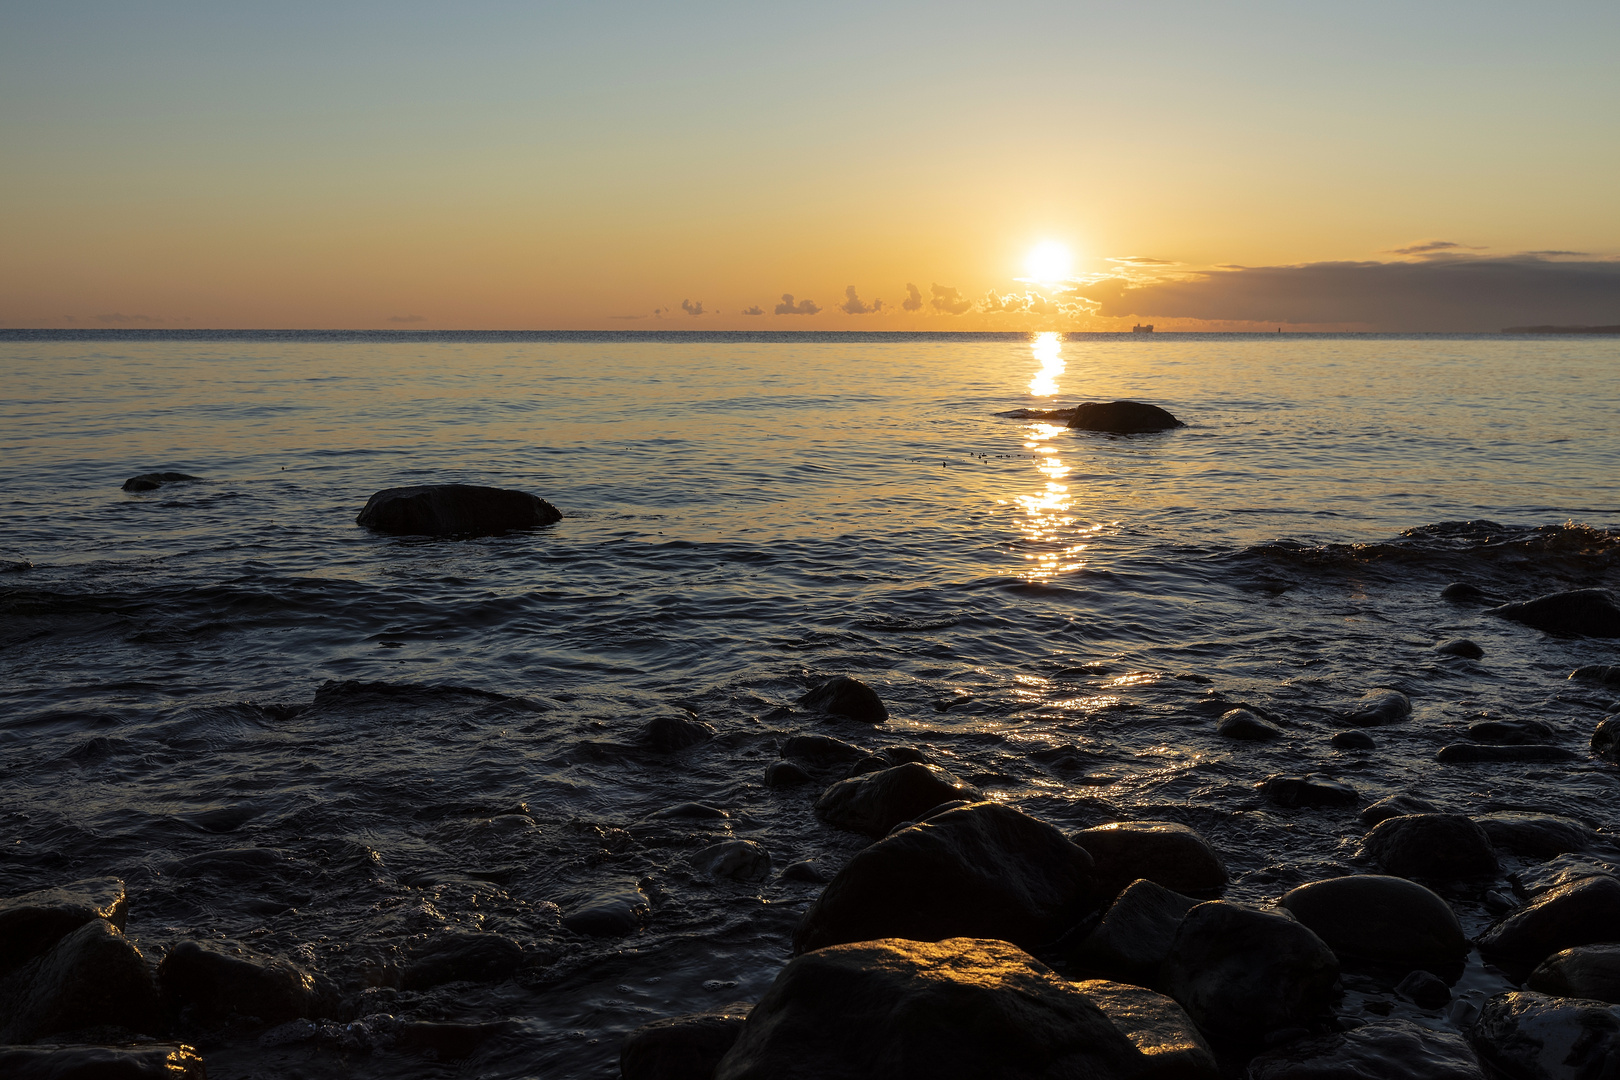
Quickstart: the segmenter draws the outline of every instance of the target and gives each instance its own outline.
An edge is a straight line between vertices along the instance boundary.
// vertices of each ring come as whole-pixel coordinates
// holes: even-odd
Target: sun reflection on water
[[[1061,357],[1061,345],[1060,334],[1053,332],[1043,332],[1036,335],[1033,344],[1034,356],[1040,366],[1029,385],[1029,390],[1032,395],[1040,397],[1050,397],[1058,392],[1057,378],[1065,372],[1065,364]]]
[[[1095,533],[1100,527],[1079,526],[1079,520],[1073,513],[1073,500],[1066,479],[1072,470],[1060,457],[1061,444],[1056,441],[1067,429],[1060,424],[1035,420],[1027,427],[1024,447],[1036,457],[1036,469],[1045,481],[1036,491],[1014,498],[1023,514],[1018,526],[1023,535],[1022,555],[1031,565],[1020,576],[1026,580],[1043,583],[1083,567],[1082,555],[1087,545],[1080,540]],[[1028,387],[1032,396],[1051,397],[1059,392],[1058,377],[1065,372],[1060,334],[1040,333],[1031,344],[1038,367]]]

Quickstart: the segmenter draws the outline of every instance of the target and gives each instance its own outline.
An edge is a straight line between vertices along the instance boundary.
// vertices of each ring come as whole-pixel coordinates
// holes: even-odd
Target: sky
[[[689,4],[491,2],[0,1],[0,326],[498,329],[1113,330],[1150,320],[1161,329],[1495,330],[1508,325],[1620,323],[1620,3],[1196,2]],[[1029,253],[1045,243],[1069,252],[1068,268],[1031,273]]]

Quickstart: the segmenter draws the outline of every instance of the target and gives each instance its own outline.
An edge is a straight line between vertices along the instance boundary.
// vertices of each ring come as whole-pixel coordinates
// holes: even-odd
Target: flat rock
[[[1620,762],[1620,717],[1609,717],[1599,722],[1595,728],[1590,743],[1591,751],[1604,760],[1611,762]]]
[[[398,535],[490,535],[516,530],[549,525],[561,520],[562,514],[547,501],[526,492],[465,484],[443,484],[388,488],[373,494],[355,520],[357,524],[381,532]]]
[[[1483,958],[1506,967],[1531,970],[1554,953],[1579,946],[1620,941],[1620,880],[1610,877],[1591,877],[1548,891],[1494,923],[1476,940]]]
[[[1493,745],[1468,742],[1451,744],[1441,748],[1435,755],[1437,762],[1448,764],[1559,763],[1577,760],[1577,755],[1561,747],[1544,745]]]
[[[1187,1014],[1172,998],[1135,985],[1097,979],[1072,984],[1090,999],[1147,1060],[1147,1066],[1136,1075],[1146,1080],[1217,1080],[1219,1073],[1216,1061],[1208,1045]]]
[[[441,934],[415,949],[401,974],[401,986],[408,990],[422,990],[452,982],[489,983],[501,982],[513,976],[523,964],[523,950],[517,941],[499,934],[478,932],[450,932]]]
[[[1291,808],[1352,807],[1357,804],[1359,798],[1354,788],[1340,779],[1321,773],[1313,773],[1301,776],[1271,776],[1261,785],[1264,795],[1275,805]]]
[[[29,1043],[57,1033],[114,1026],[147,1035],[160,1032],[158,997],[143,954],[108,921],[93,918],[56,942],[46,953],[17,967],[0,987],[0,1043]]]
[[[1596,944],[1565,949],[1543,960],[1530,975],[1526,984],[1528,989],[1553,996],[1579,998],[1620,1004],[1620,944]]]
[[[1268,741],[1282,737],[1282,731],[1248,709],[1231,709],[1221,716],[1216,727],[1216,734],[1221,737],[1235,740],[1250,741]]]
[[[1119,895],[1090,934],[1064,949],[1066,958],[1083,969],[1113,979],[1145,986],[1159,985],[1161,968],[1174,942],[1176,933],[1187,913],[1201,902],[1144,879],[1134,882]]]
[[[798,701],[800,705],[819,713],[844,717],[851,720],[875,725],[887,721],[888,711],[876,692],[863,682],[850,676],[837,676],[823,682],[802,696]]]
[[[1614,1075],[1615,1065],[1620,1058],[1620,1007],[1597,1001],[1554,997],[1523,991],[1497,995],[1485,1002],[1467,1037],[1491,1076],[1517,1080],[1597,1080]]]
[[[1474,817],[1496,849],[1529,858],[1546,859],[1567,853],[1585,851],[1599,842],[1595,831],[1581,822],[1557,815],[1504,811],[1478,815]]]
[[[643,744],[660,753],[673,753],[708,741],[715,736],[715,727],[689,716],[667,713],[652,717],[642,726],[639,737]]]
[[[1150,821],[1104,824],[1076,832],[1071,838],[1092,857],[1100,894],[1110,899],[1136,879],[1146,879],[1177,892],[1193,894],[1217,892],[1227,884],[1228,878],[1222,858],[1198,832],[1179,823]]]
[[[1359,815],[1362,823],[1370,827],[1390,818],[1406,815],[1440,813],[1439,808],[1426,800],[1407,794],[1399,794],[1376,801],[1362,810]]]
[[[1400,722],[1411,715],[1411,702],[1404,693],[1391,689],[1376,689],[1366,693],[1343,714],[1343,721],[1360,727],[1379,726]]]
[[[166,484],[186,482],[199,482],[202,478],[178,472],[150,472],[131,477],[122,483],[122,490],[130,492],[144,492],[158,489]]]
[[[1477,643],[1469,639],[1455,638],[1443,641],[1435,645],[1432,651],[1438,654],[1473,660],[1481,659],[1484,654],[1483,648]]]
[[[1332,950],[1312,931],[1284,913],[1213,900],[1193,907],[1182,921],[1164,967],[1164,988],[1188,1011],[1203,1032],[1241,1042],[1257,1042],[1276,1030],[1310,1025],[1324,1015],[1334,996],[1340,966]]]
[[[1490,609],[1489,613],[1557,635],[1576,635],[1611,638],[1620,636],[1620,607],[1608,592],[1597,588],[1553,593],[1527,601],[1506,604]]]
[[[759,881],[769,876],[771,865],[770,854],[761,844],[746,840],[729,840],[705,847],[692,855],[691,864],[702,873],[715,880]]]
[[[118,878],[104,877],[83,880],[0,900],[0,975],[45,952],[59,940],[86,923],[98,919],[105,920],[120,931],[124,928],[127,906],[124,882]]]
[[[923,1080],[983,1080],[989,1076],[1027,1080],[1120,1080],[1141,1075],[1144,1057],[1084,993],[1006,941],[954,938],[936,943],[901,940],[875,940],[820,949],[791,959],[750,1014],[740,1037],[715,1070],[714,1080]]]
[[[1313,882],[1291,890],[1282,899],[1282,906],[1330,947],[1341,960],[1359,960],[1390,967],[1442,970],[1460,967],[1470,947],[1454,912],[1441,896],[1406,878],[1377,875],[1351,875]]]
[[[1485,720],[1471,723],[1466,732],[1468,739],[1476,742],[1503,745],[1519,745],[1546,742],[1555,737],[1556,733],[1551,726],[1541,721],[1531,720],[1511,721]]]
[[[982,792],[937,766],[908,763],[840,781],[825,790],[815,805],[815,815],[827,824],[872,836],[884,836],[899,823],[917,818],[933,807],[948,801],[963,799],[976,800],[984,798]]]
[[[1478,823],[1463,815],[1425,813],[1392,817],[1376,824],[1363,840],[1363,848],[1385,872],[1402,877],[1430,880],[1448,880],[1495,876],[1498,869],[1497,857],[1488,837]]]
[[[1521,897],[1530,898],[1558,887],[1591,877],[1604,876],[1620,876],[1620,864],[1587,856],[1566,854],[1557,856],[1543,863],[1521,869],[1509,876],[1514,888]]]
[[[1066,426],[1071,429],[1120,434],[1132,434],[1162,431],[1187,426],[1168,411],[1153,405],[1132,401],[1116,401],[1104,403],[1090,402],[1075,406]]]
[[[170,1042],[154,1042],[127,1046],[70,1045],[0,1046],[0,1075],[10,1080],[207,1080],[203,1059],[192,1046]]]
[[[626,1037],[619,1053],[622,1080],[710,1080],[721,1060],[736,1042],[744,1027],[749,1007],[739,1004],[715,1011],[683,1015],[656,1021],[637,1028]]]
[[[934,941],[952,937],[998,938],[1032,950],[1055,940],[1092,908],[1091,857],[1052,826],[1001,804],[982,802],[956,808],[892,834],[856,853],[820,894],[794,933],[794,951],[800,953],[836,944],[890,937]]]
[[[1468,1042],[1461,1035],[1436,1031],[1406,1020],[1393,1019],[1366,1024],[1344,1032],[1300,1040],[1258,1056],[1249,1064],[1249,1080],[1486,1080]]]
[[[254,952],[233,942],[186,940],[172,948],[158,967],[157,976],[162,1003],[171,1016],[187,1005],[203,1023],[215,1024],[233,1016],[252,1018],[270,1026],[294,1019],[320,1015],[323,1002],[314,977],[290,962]]]

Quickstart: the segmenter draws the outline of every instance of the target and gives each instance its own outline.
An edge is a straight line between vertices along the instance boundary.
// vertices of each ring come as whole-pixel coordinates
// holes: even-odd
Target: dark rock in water
[[[1513,721],[1486,720],[1472,723],[1467,727],[1467,738],[1476,742],[1503,745],[1519,745],[1545,742],[1555,737],[1556,733],[1549,724],[1535,720]]]
[[[823,735],[796,735],[785,740],[780,751],[781,758],[795,760],[808,768],[823,771],[847,771],[852,764],[869,756],[869,752],[858,746],[843,740]]]
[[[1141,1075],[1142,1056],[1083,992],[1005,941],[955,938],[937,943],[882,939],[821,949],[792,959],[749,1015],[741,1036],[716,1069],[713,1080],[786,1080],[797,1077],[825,1080],[983,1080],[989,1076],[1026,1080],[1120,1080]]]
[[[1474,660],[1481,659],[1485,651],[1478,643],[1468,639],[1456,638],[1443,641],[1433,647],[1433,651],[1438,654]]]
[[[475,932],[453,932],[440,935],[413,951],[411,959],[402,972],[401,985],[406,990],[423,990],[451,982],[496,983],[512,977],[522,965],[523,949],[517,942],[500,934]]]
[[[1090,909],[1092,858],[1054,827],[1007,806],[985,802],[957,808],[889,836],[856,853],[820,894],[794,933],[795,953],[842,943],[892,937],[936,942],[951,937],[996,938],[1033,949],[1053,941]]]
[[[1436,1011],[1445,1007],[1451,1000],[1450,988],[1446,982],[1431,972],[1422,969],[1410,972],[1396,985],[1395,990],[1398,995],[1426,1010]]]
[[[206,1080],[204,1062],[195,1049],[185,1044],[152,1042],[125,1046],[74,1045],[0,1046],[0,1075],[10,1080]]]
[[[1187,426],[1165,409],[1145,403],[1130,401],[1116,401],[1105,403],[1084,403],[1076,406],[1067,424],[1069,429],[1119,434],[1132,434],[1162,431]]]
[[[1243,1042],[1255,1042],[1280,1029],[1310,1025],[1325,1013],[1335,993],[1340,964],[1331,949],[1307,927],[1282,913],[1213,900],[1192,908],[1182,922],[1164,967],[1164,986],[1206,1033]]]
[[[1334,734],[1329,740],[1330,744],[1336,748],[1343,750],[1352,750],[1371,751],[1377,749],[1377,742],[1363,730],[1346,730]]]
[[[660,753],[673,753],[707,741],[714,737],[715,731],[713,726],[693,718],[672,714],[664,714],[653,717],[641,728],[641,742]]]
[[[765,781],[767,787],[774,789],[785,789],[804,785],[813,782],[814,778],[803,768],[792,761],[780,760],[767,767]]]
[[[861,681],[849,676],[837,676],[822,683],[801,697],[797,703],[817,712],[841,716],[863,723],[878,724],[888,720],[888,711],[874,690]]]
[[[1187,913],[1200,902],[1144,879],[1134,882],[1120,894],[1091,933],[1075,944],[1062,948],[1067,958],[1087,971],[1101,974],[1113,979],[1140,985],[1158,985],[1160,968],[1169,954],[1176,932]]]
[[[1511,875],[1510,879],[1516,892],[1522,897],[1530,898],[1559,887],[1592,877],[1605,876],[1620,876],[1620,864],[1579,855],[1563,854],[1538,865],[1520,870]]]
[[[1135,985],[1101,979],[1079,981],[1073,985],[1090,999],[1147,1060],[1147,1064],[1134,1076],[1149,1080],[1218,1080],[1219,1070],[1210,1048],[1188,1015],[1172,998]]]
[[[1363,848],[1385,872],[1399,876],[1418,879],[1447,880],[1494,876],[1498,869],[1497,857],[1486,833],[1475,821],[1463,815],[1422,813],[1389,818],[1375,825],[1363,840]]]
[[[25,894],[0,901],[0,975],[45,952],[59,940],[86,923],[98,919],[105,920],[121,931],[124,927],[127,909],[124,883],[120,879],[108,877],[76,881],[66,885]]]
[[[1216,727],[1216,735],[1236,740],[1265,741],[1279,738],[1283,735],[1282,731],[1247,709],[1233,709],[1222,715]]]
[[[1568,678],[1572,680],[1591,682],[1603,685],[1614,686],[1620,686],[1620,665],[1589,665],[1575,669]]]
[[[884,836],[898,823],[914,819],[943,802],[966,798],[975,800],[984,798],[982,793],[939,767],[909,763],[842,781],[827,788],[815,805],[816,816],[829,825],[874,836]]]
[[[394,1031],[393,1046],[398,1049],[431,1056],[440,1062],[457,1061],[470,1057],[492,1039],[511,1030],[513,1025],[506,1021],[478,1023],[427,1021],[411,1021],[403,1024]]]
[[[1303,776],[1271,776],[1262,785],[1263,794],[1274,804],[1284,807],[1338,807],[1355,806],[1360,799],[1353,787],[1343,781],[1325,774],[1314,773]]]
[[[846,777],[854,777],[884,770],[891,767],[891,762],[884,756],[877,754],[869,754],[851,764],[846,773]]]
[[[1407,815],[1439,813],[1439,808],[1426,800],[1407,794],[1400,794],[1382,799],[1370,805],[1361,811],[1360,816],[1362,823],[1370,827],[1390,818]]]
[[[1476,939],[1482,957],[1501,966],[1526,970],[1534,968],[1554,953],[1579,946],[1611,942],[1620,939],[1620,880],[1609,877],[1590,877],[1544,893],[1494,924]]]
[[[647,820],[676,820],[717,822],[729,819],[730,815],[726,810],[696,802],[686,802],[666,807],[649,815]]]
[[[1180,893],[1209,893],[1223,889],[1229,880],[1222,859],[1202,836],[1188,826],[1167,822],[1125,822],[1096,826],[1073,834],[1071,839],[1092,857],[1100,894],[1110,899],[1133,881],[1143,878]]]
[[[1478,815],[1474,819],[1482,828],[1496,849],[1531,858],[1548,859],[1558,855],[1585,850],[1599,841],[1596,832],[1579,821],[1555,815],[1503,811]]]
[[[1620,1003],[1620,944],[1596,944],[1562,950],[1543,961],[1531,974],[1526,985],[1529,990],[1556,996]]]
[[[1409,698],[1399,691],[1388,689],[1379,689],[1368,692],[1343,715],[1344,721],[1360,727],[1379,726],[1395,723],[1406,719],[1411,713],[1411,704]]]
[[[624,936],[640,931],[648,911],[647,899],[639,890],[597,898],[582,905],[561,919],[562,926],[572,931],[594,937]]]
[[[827,876],[816,862],[812,860],[801,860],[790,864],[784,868],[779,877],[783,880],[798,881],[817,884],[824,883],[828,880]]]
[[[215,1024],[232,1015],[255,1018],[268,1025],[319,1015],[321,1002],[314,977],[287,961],[258,954],[230,942],[189,940],[180,942],[166,955],[157,972],[162,1003],[172,1015],[188,1005],[204,1023]]]
[[[934,764],[933,759],[926,753],[913,747],[899,746],[891,746],[883,749],[880,753],[890,764],[895,765],[909,763]]]
[[[1620,762],[1620,717],[1610,717],[1600,721],[1594,730],[1590,744],[1593,752],[1605,760],[1612,762]]]
[[[969,799],[954,799],[939,804],[919,814],[917,818],[899,823],[890,829],[890,834],[937,816],[950,810],[958,807],[970,805],[979,800]]]
[[[399,535],[489,535],[552,524],[562,519],[561,513],[547,501],[526,492],[465,484],[443,484],[388,488],[373,494],[356,519],[357,524],[382,532]]]
[[[1620,607],[1608,592],[1596,588],[1555,593],[1522,602],[1506,604],[1490,609],[1489,613],[1554,634],[1602,637],[1620,637]]]
[[[137,475],[126,480],[122,485],[122,490],[130,492],[142,492],[155,490],[166,484],[185,482],[199,482],[202,478],[176,472],[155,472]]]
[[[1485,591],[1470,583],[1459,582],[1451,584],[1444,588],[1440,594],[1442,598],[1456,602],[1497,603],[1495,599],[1489,596]]]
[[[769,876],[771,861],[768,851],[756,842],[744,840],[729,840],[703,848],[691,857],[692,866],[715,880],[759,881]]]
[[[1441,763],[1450,764],[1529,763],[1557,763],[1575,760],[1577,755],[1561,747],[1544,745],[1498,745],[1474,743],[1456,743],[1442,747],[1436,754],[1436,760]]]
[[[1258,1056],[1249,1063],[1248,1080],[1487,1080],[1466,1040],[1460,1035],[1432,1030],[1407,1020],[1392,1019],[1362,1025],[1352,1030],[1300,1040]]]
[[[1445,900],[1428,889],[1405,878],[1379,875],[1351,875],[1312,882],[1289,891],[1282,899],[1282,906],[1326,943],[1341,960],[1359,960],[1398,969],[1427,968],[1435,970],[1460,969],[1470,947],[1456,916]]]
[[[744,1027],[749,1009],[740,1003],[722,1010],[678,1016],[643,1025],[630,1033],[621,1047],[620,1065],[622,1080],[711,1080],[720,1061],[736,1042]]]
[[[107,921],[95,918],[59,940],[48,951],[15,970],[0,991],[0,1043],[29,1043],[54,1034],[92,1028],[117,1027],[150,1035],[160,1031],[158,998],[147,963],[137,948]]]
[[[1596,1001],[1554,997],[1523,991],[1497,995],[1485,1003],[1467,1037],[1491,1076],[1512,1080],[1605,1080],[1615,1074],[1615,1063],[1620,1060],[1620,1007]]]

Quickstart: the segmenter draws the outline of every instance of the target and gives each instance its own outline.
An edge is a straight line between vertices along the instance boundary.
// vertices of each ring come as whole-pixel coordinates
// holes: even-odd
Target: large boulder
[[[1254,1058],[1249,1064],[1248,1080],[1486,1080],[1467,1041],[1460,1035],[1432,1030],[1410,1021],[1395,1019],[1366,1024],[1348,1031],[1299,1040]]]
[[[1389,818],[1376,824],[1363,840],[1363,849],[1387,873],[1402,877],[1435,880],[1447,880],[1494,876],[1498,869],[1497,857],[1488,837],[1478,824],[1466,816],[1450,814],[1412,814]]]
[[[1214,1080],[1219,1076],[1217,1063],[1208,1045],[1184,1010],[1171,998],[1136,985],[1098,979],[1077,982],[1073,985],[1087,996],[1147,1060],[1146,1066],[1135,1076],[1143,1080]]]
[[[1620,1004],[1620,944],[1598,944],[1565,949],[1545,959],[1531,974],[1526,984],[1528,989],[1549,995],[1596,1000]]]
[[[1474,818],[1496,849],[1525,857],[1545,860],[1564,854],[1587,850],[1599,841],[1596,832],[1582,822],[1559,815],[1503,811],[1479,815]]]
[[[1377,689],[1368,692],[1344,713],[1343,718],[1346,722],[1360,727],[1379,726],[1395,723],[1405,719],[1411,714],[1411,702],[1405,694],[1392,689]]]
[[[796,954],[842,943],[893,937],[927,941],[956,937],[998,938],[1032,950],[1055,940],[1091,908],[1091,858],[1054,827],[1001,804],[982,802],[952,809],[892,834],[855,854],[820,894],[794,933]]]
[[[1162,431],[1187,426],[1165,409],[1145,403],[1123,400],[1104,403],[1091,402],[1079,404],[1074,409],[1066,426],[1071,429],[1120,434],[1132,434]]]
[[[1143,1056],[1084,992],[1005,941],[954,938],[936,943],[889,939],[823,948],[790,960],[749,1016],[740,1037],[715,1070],[714,1080],[977,1080],[1018,1077],[1022,1080],[1123,1080],[1141,1075]]]
[[[1241,1042],[1258,1042],[1276,1030],[1310,1025],[1324,1014],[1333,999],[1340,966],[1332,950],[1307,927],[1283,913],[1218,900],[1194,906],[1180,925],[1164,968],[1164,988],[1183,1005],[1204,1032]]]
[[[915,819],[943,803],[958,800],[980,800],[984,794],[940,767],[914,763],[901,765],[857,776],[834,784],[825,790],[815,805],[816,816],[832,826],[877,837],[885,835],[898,824]]]
[[[719,1063],[736,1042],[746,1022],[749,1006],[739,1003],[711,1012],[683,1015],[652,1022],[636,1029],[627,1036],[621,1048],[620,1065],[622,1080],[711,1080]]]
[[[44,954],[18,967],[0,986],[0,1043],[24,1043],[60,1033],[93,1028],[115,1027],[150,1035],[160,1030],[157,994],[144,956],[124,935],[105,920],[95,918],[59,940]]]
[[[1160,970],[1170,951],[1177,931],[1188,912],[1200,902],[1143,879],[1133,883],[1120,894],[1091,933],[1076,943],[1061,946],[1066,958],[1086,971],[1103,975],[1110,979],[1148,986],[1159,985]]]
[[[193,1047],[184,1044],[154,1042],[123,1046],[77,1045],[0,1046],[0,1075],[9,1080],[207,1080],[203,1060]]]
[[[1418,967],[1436,971],[1460,967],[1470,947],[1454,912],[1444,899],[1426,888],[1405,878],[1377,875],[1352,875],[1313,882],[1293,889],[1282,898],[1282,906],[1326,943],[1342,961],[1354,959],[1397,968],[1404,972]]]
[[[821,683],[799,698],[798,703],[815,712],[843,717],[863,723],[878,724],[888,720],[888,711],[879,697],[867,684],[849,676],[836,676]]]
[[[1508,914],[1486,930],[1477,940],[1482,957],[1503,966],[1523,970],[1532,969],[1554,953],[1581,945],[1620,942],[1620,881],[1612,877],[1590,877],[1543,893],[1528,904]]]
[[[1491,1076],[1509,1080],[1604,1080],[1615,1075],[1616,1062],[1620,1060],[1620,1007],[1596,1001],[1548,996],[1532,992],[1510,992],[1488,999],[1467,1036]]]
[[[1072,839],[1092,857],[1099,889],[1111,899],[1133,881],[1144,878],[1176,892],[1191,894],[1212,893],[1224,888],[1228,880],[1223,860],[1197,831],[1179,823],[1146,821],[1113,823],[1092,827],[1073,834]]]
[[[0,901],[0,975],[45,952],[59,940],[86,923],[98,919],[105,920],[120,931],[124,928],[127,908],[124,883],[120,879],[107,877],[76,881],[65,885],[32,892]]]
[[[268,1026],[320,1014],[321,996],[313,976],[290,962],[260,954],[233,943],[209,940],[186,940],[171,949],[157,969],[162,1001],[171,1015],[188,1006],[203,1023],[216,1024],[234,1016],[253,1018]]]
[[[360,525],[382,532],[400,535],[487,535],[552,524],[561,519],[561,513],[547,501],[526,492],[465,484],[441,484],[388,488],[373,494],[355,520]]]
[[[199,482],[201,478],[178,472],[151,472],[131,477],[122,483],[122,490],[130,492],[144,492],[158,489],[166,484],[186,482]]]
[[[1597,588],[1554,593],[1526,601],[1506,604],[1490,609],[1489,613],[1554,634],[1602,637],[1620,637],[1620,607],[1608,592]]]

